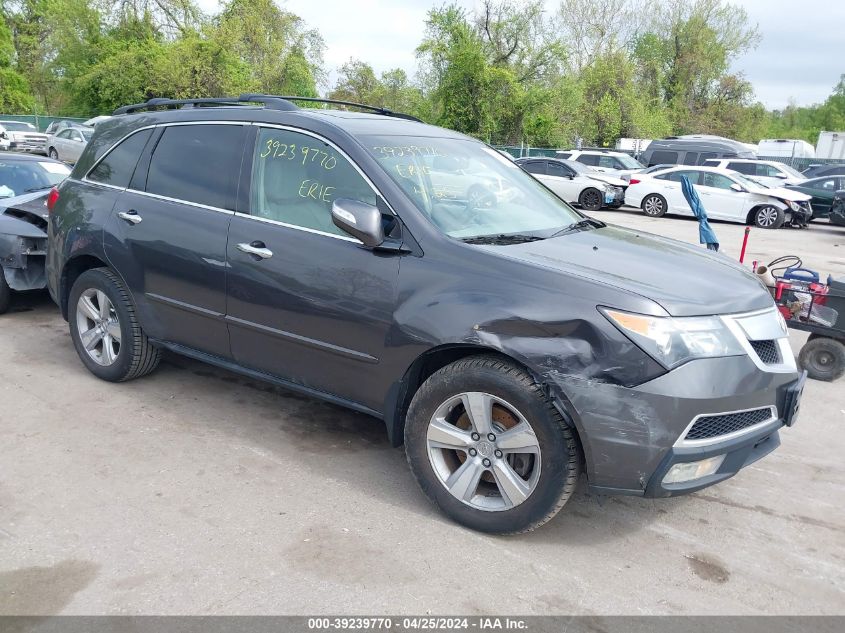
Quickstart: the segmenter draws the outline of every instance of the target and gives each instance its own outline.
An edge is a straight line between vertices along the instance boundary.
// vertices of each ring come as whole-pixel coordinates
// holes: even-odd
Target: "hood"
[[[0,214],[5,213],[7,209],[13,208],[28,213],[34,214],[46,220],[48,215],[46,204],[46,200],[49,194],[50,188],[6,198],[0,198]]]
[[[751,191],[761,195],[769,195],[783,200],[787,200],[797,202],[801,202],[811,200],[812,196],[793,190],[781,187],[773,188],[767,188],[760,187]]]
[[[689,316],[736,313],[766,308],[773,304],[773,298],[753,273],[726,256],[696,246],[650,234],[608,225],[603,228],[570,233],[551,239],[506,246],[484,246],[502,256],[587,279],[639,295],[658,303],[672,316]],[[698,229],[692,224],[691,232]]]
[[[628,181],[622,179],[611,173],[592,172],[584,175],[594,180],[600,181],[613,186],[624,187],[628,186]]]

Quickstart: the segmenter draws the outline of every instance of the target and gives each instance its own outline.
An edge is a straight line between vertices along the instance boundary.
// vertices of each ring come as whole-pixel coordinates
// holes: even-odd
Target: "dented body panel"
[[[10,289],[18,291],[42,289],[46,286],[45,265],[47,246],[45,192],[35,192],[0,200],[0,266]]]

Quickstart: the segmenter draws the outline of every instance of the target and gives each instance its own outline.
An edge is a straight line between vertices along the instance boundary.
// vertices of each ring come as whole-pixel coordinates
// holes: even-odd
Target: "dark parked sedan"
[[[845,189],[845,175],[842,176],[826,176],[810,179],[799,184],[789,185],[785,185],[786,188],[795,190],[812,196],[811,204],[813,211],[813,219],[824,218],[830,216],[832,201],[837,190]]]
[[[113,118],[99,125],[70,176],[50,197],[48,288],[69,322],[71,340],[85,368],[106,381],[127,381],[152,372],[164,348],[381,418],[394,445],[402,445],[421,490],[453,519],[476,529],[498,533],[526,532],[548,521],[570,498],[583,470],[594,493],[665,497],[690,492],[726,479],[777,448],[780,428],[792,425],[802,387],[782,316],[756,275],[721,254],[659,237],[612,226],[579,213],[500,153],[474,139],[375,107],[369,113],[300,108],[281,96],[245,95],[239,98],[184,102],[159,100],[118,110]]]

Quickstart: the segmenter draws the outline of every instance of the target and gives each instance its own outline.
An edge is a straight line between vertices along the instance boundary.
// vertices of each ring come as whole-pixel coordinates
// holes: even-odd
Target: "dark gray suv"
[[[533,529],[551,518],[569,499],[583,471],[593,493],[662,497],[693,491],[725,479],[779,446],[779,428],[792,424],[802,386],[782,318],[757,277],[720,254],[648,234],[610,226],[575,211],[519,167],[479,141],[375,107],[367,113],[296,107],[289,98],[245,94],[239,98],[186,101],[157,100],[121,109],[98,128],[70,176],[49,196],[49,289],[69,323],[72,340],[84,365],[102,380],[126,381],[153,371],[164,348],[382,418],[393,445],[404,445],[411,468],[424,492],[454,520],[478,530],[505,534]]]

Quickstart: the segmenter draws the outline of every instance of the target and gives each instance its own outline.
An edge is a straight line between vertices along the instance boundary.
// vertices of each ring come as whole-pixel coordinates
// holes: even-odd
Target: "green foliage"
[[[366,60],[351,59],[341,67],[328,94],[332,98],[386,107],[496,143],[565,146],[580,142],[608,146],[621,136],[651,138],[680,133],[712,133],[752,142],[764,137],[802,138],[815,143],[820,130],[845,130],[845,75],[824,104],[769,112],[755,101],[752,86],[742,76],[730,74],[731,63],[760,40],[744,9],[728,0],[561,0],[555,9],[543,0],[480,0],[471,12],[454,3],[431,9],[427,15],[425,35],[417,50],[419,73],[412,79],[398,67],[378,74]],[[182,98],[233,95],[249,91],[317,97],[325,79],[322,36],[274,0],[224,0],[215,16],[204,15],[194,0],[0,0],[0,110],[86,116],[110,111],[121,105],[161,96]]]

